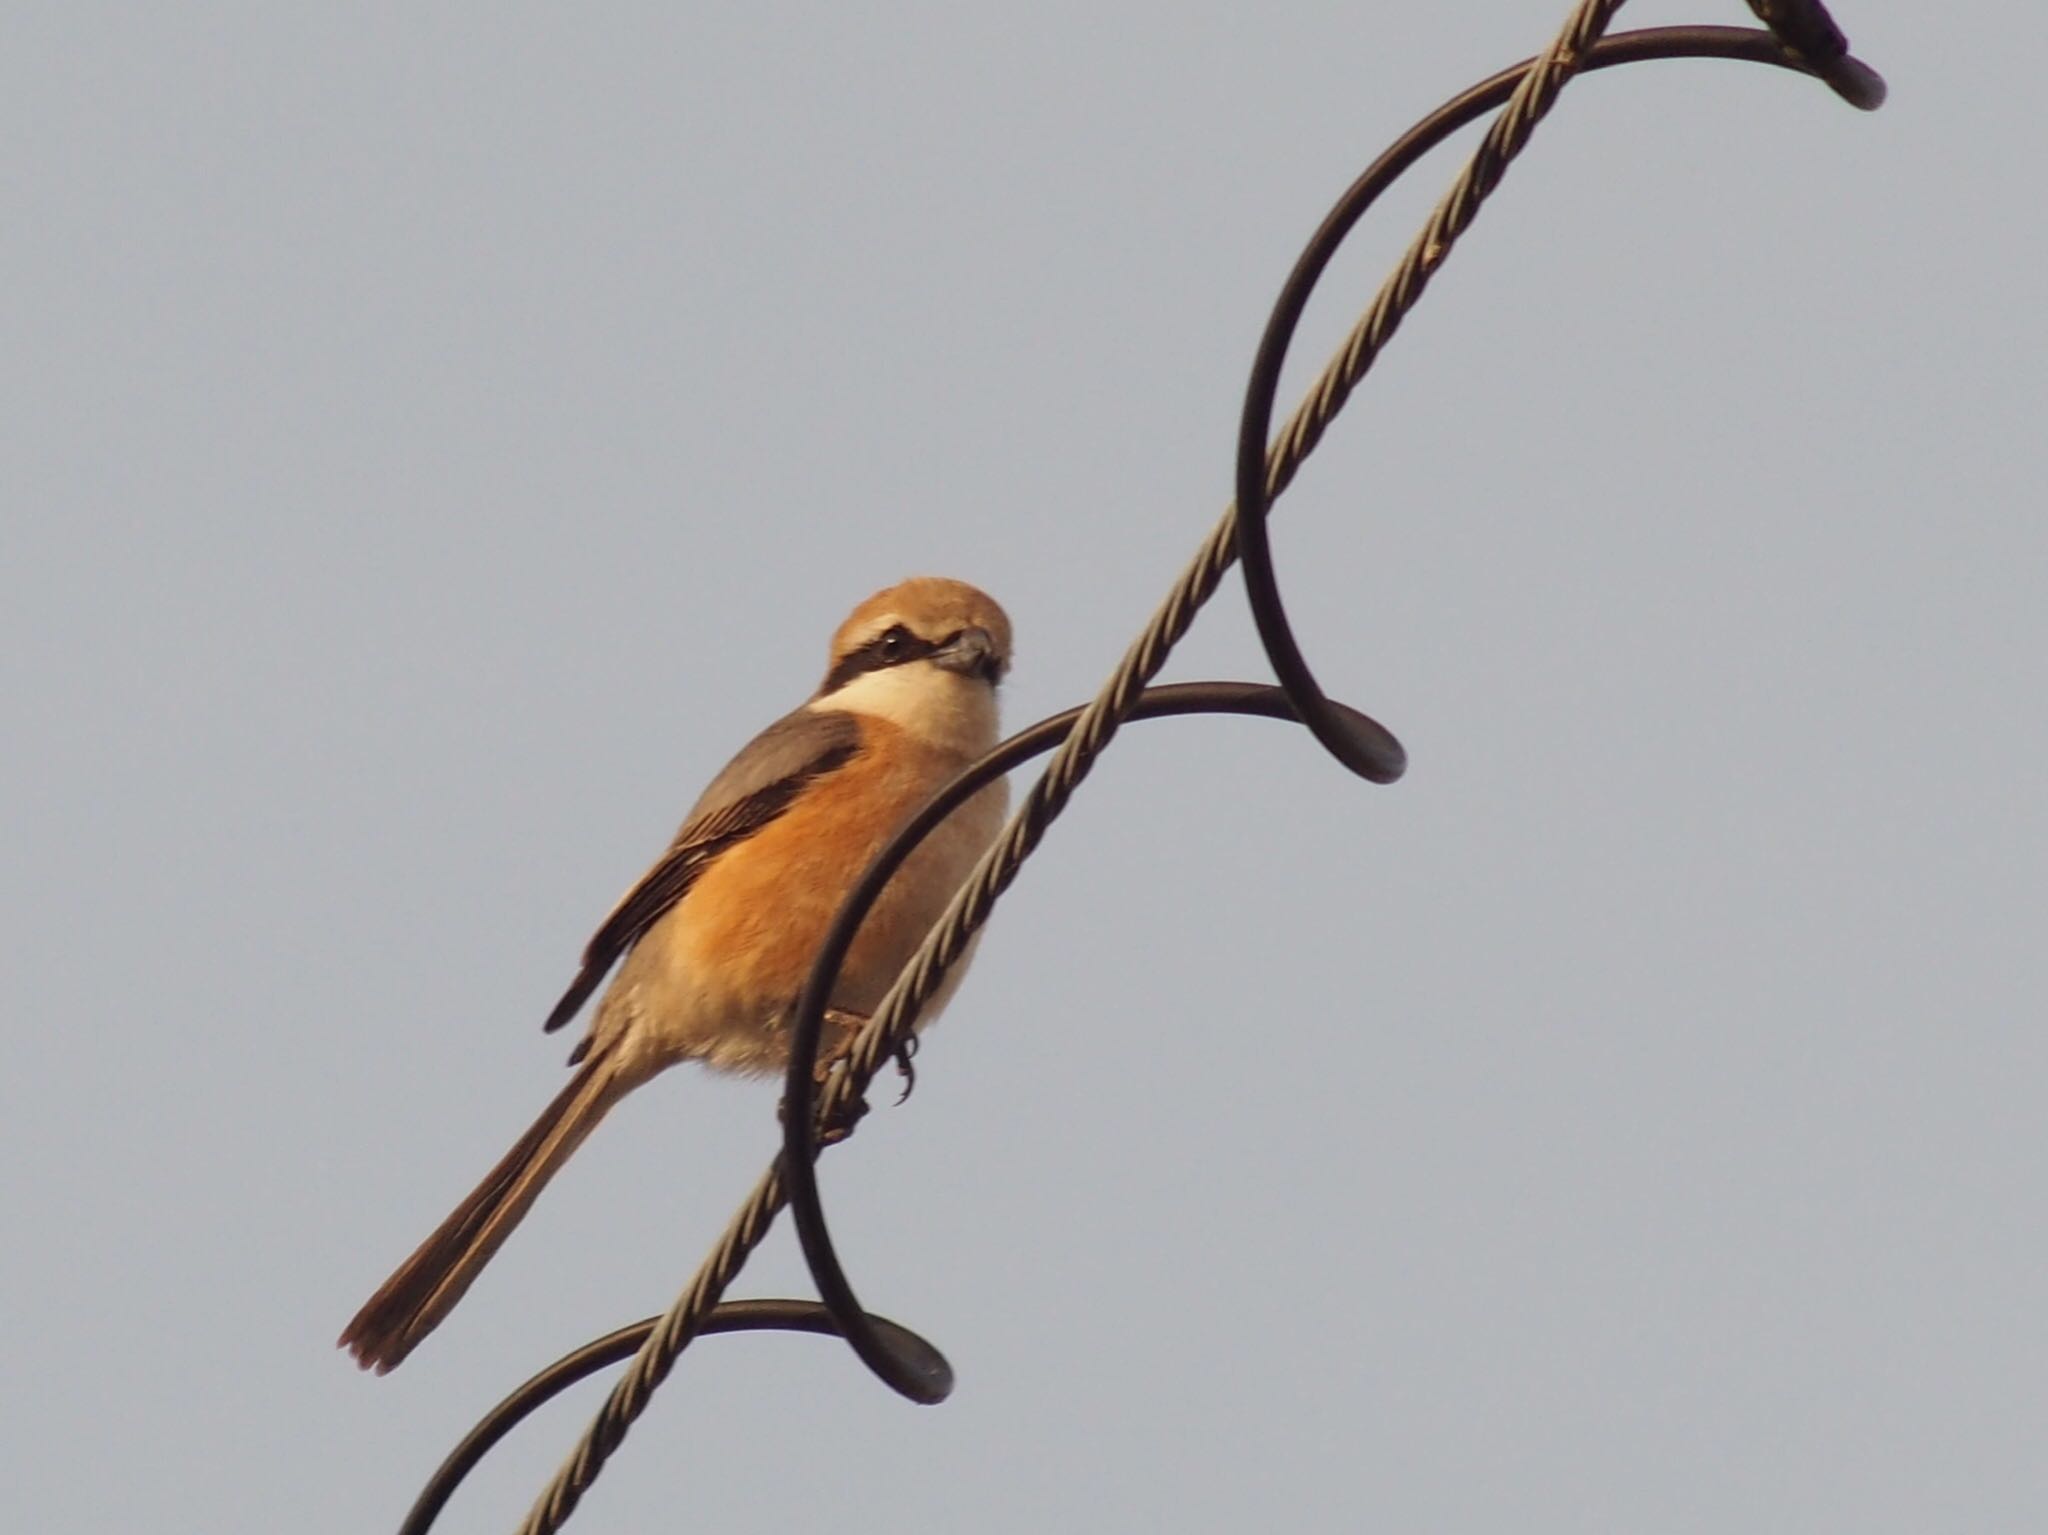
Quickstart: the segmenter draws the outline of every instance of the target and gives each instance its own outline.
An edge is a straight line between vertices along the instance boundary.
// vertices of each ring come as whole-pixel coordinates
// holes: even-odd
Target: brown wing
[[[679,902],[715,858],[776,819],[808,782],[845,764],[859,748],[859,729],[851,714],[801,709],[770,726],[736,756],[706,790],[666,853],[626,894],[588,942],[577,974],[544,1023],[544,1031],[558,1030],[576,1014],[615,964],[661,916]]]

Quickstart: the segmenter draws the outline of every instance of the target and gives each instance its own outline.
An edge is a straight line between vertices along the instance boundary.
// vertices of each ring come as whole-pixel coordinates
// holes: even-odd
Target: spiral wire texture
[[[943,1401],[953,1382],[944,1357],[913,1332],[863,1312],[832,1249],[813,1167],[823,1145],[852,1130],[873,1076],[912,1041],[915,1020],[1120,727],[1130,719],[1185,713],[1231,712],[1302,721],[1349,770],[1376,783],[1394,782],[1406,767],[1401,745],[1374,720],[1325,698],[1286,626],[1264,519],[1572,77],[1581,71],[1654,57],[1715,56],[1774,64],[1817,75],[1853,105],[1869,111],[1883,101],[1883,80],[1848,53],[1846,40],[1819,0],[1748,0],[1769,32],[1723,27],[1669,27],[1602,39],[1623,0],[1581,0],[1545,53],[1467,90],[1398,140],[1347,192],[1311,241],[1283,289],[1260,347],[1241,418],[1234,501],[1093,702],[1022,731],[946,788],[875,860],[836,917],[796,1008],[783,1112],[784,1147],[667,1313],[588,1345],[530,1380],[485,1418],[435,1475],[403,1529],[423,1533],[460,1478],[520,1417],[573,1381],[639,1347],[575,1450],[530,1511],[521,1535],[559,1531],[690,1341],[703,1332],[772,1325],[840,1333],[879,1378],[916,1402]],[[1056,746],[1053,759],[819,1092],[814,1072],[827,998],[852,935],[895,867],[959,801],[1014,766]],[[1380,290],[1269,447],[1266,437],[1282,363],[1309,294],[1340,242],[1379,193],[1431,146],[1506,98],[1497,118]],[[1279,688],[1227,683],[1147,687],[1240,556],[1262,641],[1281,681]],[[803,1302],[718,1304],[785,1204],[793,1204],[802,1245],[823,1302],[823,1316]]]

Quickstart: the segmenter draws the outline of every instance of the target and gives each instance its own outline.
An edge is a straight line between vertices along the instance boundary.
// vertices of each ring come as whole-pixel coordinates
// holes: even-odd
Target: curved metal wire
[[[1375,782],[1391,782],[1403,764],[1390,757],[1384,732],[1366,716],[1329,700],[1318,686],[1287,624],[1264,523],[1271,501],[1283,492],[1476,213],[1561,87],[1563,62],[1543,73],[1546,57],[1512,66],[1451,100],[1405,133],[1349,188],[1314,236],[1281,292],[1254,365],[1241,425],[1235,507],[1092,709],[1119,698],[1165,620],[1180,627],[1158,650],[1149,677],[1227,567],[1233,534],[1261,638],[1294,711],[1344,766]],[[1287,349],[1315,284],[1345,236],[1393,181],[1450,134],[1505,101],[1509,106],[1303,404],[1266,451],[1271,411]],[[810,1107],[823,1007],[851,938],[874,897],[856,894],[843,906],[819,953],[796,1014],[785,1091],[785,1176],[789,1201],[814,1281],[851,1347],[886,1385],[915,1400],[929,1400],[913,1361],[893,1357],[888,1340],[862,1326],[859,1301],[836,1254],[817,1192]],[[1592,69],[1663,58],[1712,57],[1758,62],[1813,73],[1771,34],[1744,27],[1652,28],[1596,42],[1585,35],[1586,22],[1559,41],[1572,68]],[[1085,764],[1060,788],[1058,779],[1072,740],[1033,790],[1045,808],[1026,855],[1076,784]],[[947,961],[932,968],[918,1004],[944,975]],[[1011,823],[1013,832],[1034,813],[1029,798]],[[987,899],[990,906],[1014,874],[1014,862]],[[824,1105],[830,1117],[858,1097]],[[886,1000],[870,1030],[880,1026],[890,1007]],[[912,964],[923,964],[942,930]],[[857,1081],[863,1092],[874,1066]]]
[[[399,1535],[425,1535],[469,1472],[518,1424],[563,1391],[609,1365],[634,1355],[660,1320],[652,1317],[618,1329],[571,1352],[528,1379],[491,1409],[433,1473],[399,1529]],[[714,1309],[701,1329],[704,1334],[767,1330],[793,1331],[829,1336],[837,1335],[838,1325],[822,1304],[780,1298],[723,1303]],[[921,1349],[936,1354],[936,1350],[910,1330],[880,1316],[865,1319],[911,1358]]]
[[[1503,116],[1471,162],[1479,173],[1441,203],[1316,385],[1309,410],[1296,412],[1270,456],[1267,447],[1280,376],[1297,327],[1315,288],[1343,241],[1382,193],[1423,155],[1487,112],[1506,103],[1540,61],[1526,59],[1467,89],[1404,133],[1348,188],[1311,238],[1283,286],[1257,350],[1241,413],[1234,481],[1238,551],[1255,622],[1271,665],[1320,742],[1348,766],[1351,748],[1291,630],[1278,590],[1265,515],[1399,325],[1526,137],[1547,105]],[[1584,51],[1577,68],[1585,73],[1654,59],[1714,58],[1764,64],[1819,76],[1820,70],[1771,32],[1729,26],[1682,26],[1638,30],[1600,39]],[[1871,108],[1883,99],[1883,82],[1875,73],[1851,58],[1847,62],[1876,85]]]
[[[872,1370],[913,1400],[938,1401],[951,1389],[951,1368],[925,1340],[862,1312],[831,1247],[813,1176],[821,1129],[851,1128],[874,1073],[909,1039],[917,1016],[1124,720],[1172,713],[1236,712],[1302,720],[1346,767],[1374,782],[1392,782],[1406,765],[1399,743],[1367,717],[1326,699],[1286,625],[1264,526],[1265,516],[1568,80],[1580,71],[1651,58],[1722,57],[1772,64],[1816,74],[1854,105],[1870,110],[1884,99],[1883,80],[1847,53],[1847,42],[1818,0],[1748,0],[1771,33],[1716,27],[1668,28],[1601,38],[1622,0],[1581,0],[1547,52],[1461,94],[1395,143],[1349,190],[1311,242],[1281,295],[1259,352],[1241,421],[1236,500],[1093,703],[1023,731],[961,778],[880,856],[840,912],[809,978],[794,1024],[782,1150],[685,1291],[664,1316],[609,1335],[544,1371],[502,1403],[443,1465],[404,1530],[421,1532],[464,1473],[534,1405],[638,1345],[631,1366],[521,1529],[528,1535],[558,1530],[688,1343],[700,1332],[763,1325],[840,1332]],[[1009,767],[1056,746],[1056,757],[819,1093],[813,1075],[826,997],[856,926],[893,868],[953,804]],[[1306,299],[1337,245],[1384,188],[1441,138],[1503,102],[1504,109],[1395,273],[1269,449],[1265,442],[1280,368]],[[1247,592],[1281,688],[1216,683],[1146,688],[1239,554],[1246,560]],[[829,1325],[797,1302],[752,1303],[760,1320],[720,1322],[735,1311],[715,1304],[786,1202],[791,1202]]]

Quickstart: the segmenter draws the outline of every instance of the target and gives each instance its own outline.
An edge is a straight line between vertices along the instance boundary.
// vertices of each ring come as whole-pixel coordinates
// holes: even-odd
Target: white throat
[[[982,679],[943,669],[924,659],[906,664],[860,674],[808,706],[816,710],[840,710],[884,718],[927,744],[968,756],[979,756],[995,745],[997,738],[997,707],[994,688]]]

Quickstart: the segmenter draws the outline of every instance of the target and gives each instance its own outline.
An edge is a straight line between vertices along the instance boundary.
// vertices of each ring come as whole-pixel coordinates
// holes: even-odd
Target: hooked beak
[[[961,674],[980,677],[992,685],[1000,679],[1002,668],[993,638],[987,630],[979,627],[969,627],[959,632],[928,657],[932,663],[944,669]]]

